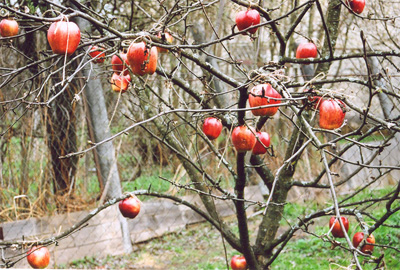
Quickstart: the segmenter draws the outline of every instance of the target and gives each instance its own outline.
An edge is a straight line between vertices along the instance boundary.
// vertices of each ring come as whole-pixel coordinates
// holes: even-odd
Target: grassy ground
[[[208,269],[228,269],[226,261],[239,252],[232,249],[228,244],[223,242],[219,233],[208,224],[203,223],[191,226],[181,231],[135,246],[135,251],[131,254],[123,256],[110,256],[106,258],[88,258],[63,266],[71,268],[90,268],[169,269],[191,269],[195,270]],[[272,269],[304,269],[309,270],[318,269],[330,269],[334,270],[345,269],[356,269],[352,263],[352,255],[339,248],[331,249],[331,243],[322,241],[319,237],[327,233],[329,216],[319,219],[316,224],[310,227],[310,231],[317,236],[299,231],[288,244],[277,259],[272,265]],[[378,244],[389,245],[398,248],[400,247],[400,230],[387,227],[381,227],[373,233]],[[379,247],[375,247],[373,256],[377,258],[383,253],[385,267],[378,269],[400,269],[400,253],[392,249]],[[295,219],[316,207],[312,202],[308,204],[290,204],[285,210],[286,221],[290,224]],[[250,219],[249,227],[253,241],[257,232],[256,228],[261,219],[260,215]],[[359,229],[355,220],[350,217],[350,228],[349,233],[350,237]],[[364,264],[364,269],[371,270],[376,266],[368,263],[369,257],[360,257],[360,261]],[[387,224],[400,225],[400,212],[390,218]],[[374,211],[377,217],[384,215],[384,205],[377,205]],[[235,230],[235,221],[233,216],[228,222]],[[369,196],[365,193],[358,196],[362,197]],[[286,222],[283,229],[289,228]],[[366,219],[367,223],[371,221]]]
[[[151,269],[169,269],[206,270],[228,269],[226,264],[224,247],[220,235],[208,225],[204,224],[200,224],[192,227],[184,231],[172,234],[156,239],[144,244],[136,245],[135,250],[132,254],[123,256],[111,256],[102,259],[96,258],[88,258],[78,261],[72,263],[65,267],[76,268]],[[338,248],[331,249],[331,244],[323,242],[319,238],[313,237],[300,233],[294,240],[290,242],[278,258],[272,265],[272,269],[303,269],[312,270],[329,269],[333,270],[346,269],[356,269],[347,267],[351,265],[351,256]],[[390,250],[384,250],[376,248],[373,255],[377,257],[384,251],[386,267],[380,269],[400,269],[400,254]],[[228,261],[234,255],[238,253],[227,245],[226,248]],[[375,233],[377,239],[381,241],[387,238],[384,232]],[[322,233],[327,231],[327,226],[318,226],[315,228],[317,233]],[[374,266],[365,263],[364,269],[374,269]],[[364,264],[368,258],[359,258]],[[396,238],[398,247],[399,234],[392,238]],[[254,225],[259,218],[253,220],[252,225]]]

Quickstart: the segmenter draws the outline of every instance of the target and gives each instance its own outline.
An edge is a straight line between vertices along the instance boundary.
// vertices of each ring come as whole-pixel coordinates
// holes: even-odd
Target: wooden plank
[[[167,233],[169,233],[183,229],[186,227],[186,224],[178,223],[171,227],[160,227],[156,229],[152,230],[142,230],[139,232],[131,232],[131,235],[132,243],[139,243],[150,240],[151,239],[160,237]]]
[[[221,217],[227,217],[235,215],[235,208],[233,202],[230,200],[225,200],[215,199],[214,202],[216,206],[217,210]],[[201,222],[205,220],[198,214],[189,208],[185,206],[181,205],[181,210],[186,224],[191,224]],[[258,187],[259,186],[251,186],[245,188],[245,197],[247,200],[258,201],[263,202],[264,200],[262,195]],[[191,202],[196,205],[201,209],[205,211],[204,207],[199,196],[197,195],[190,196],[186,196],[185,199]],[[248,213],[253,213],[256,206],[250,206],[247,210]]]
[[[95,226],[90,227],[86,227],[81,230],[77,232],[72,234],[66,238],[61,241],[65,246],[69,248],[76,247],[86,244],[90,244],[104,241],[111,240],[115,238],[121,237],[120,225],[117,219],[115,222],[109,222]]]
[[[131,233],[132,242],[135,243],[146,241],[152,238],[158,237],[168,232],[172,232],[183,228],[187,225],[204,221],[202,217],[187,206],[175,204],[165,200],[158,200],[150,202],[143,202],[141,212],[137,218],[129,221],[129,225]],[[215,203],[218,211],[222,217],[227,217],[235,214],[235,208],[233,203],[228,200],[220,200],[216,199]],[[256,201],[263,201],[263,197],[257,185],[254,187],[245,187],[246,198]],[[200,197],[197,195],[184,196],[184,199],[204,210]],[[249,207],[249,213],[254,211],[254,206]]]
[[[104,257],[108,255],[121,255],[123,252],[122,242],[122,238],[120,237],[104,241],[100,241],[92,244],[82,244],[76,247],[68,248],[61,241],[59,246],[49,246],[50,255],[51,257],[49,266],[46,268],[55,268],[61,264],[66,264],[70,262],[75,260],[82,259],[86,256],[91,257],[93,256]],[[31,268],[25,259],[20,260],[13,268]],[[21,254],[21,251],[7,252],[6,256]]]
[[[128,220],[129,227],[130,229],[132,242],[135,243],[142,242],[163,235],[164,233],[173,231],[182,228],[185,224],[182,218],[182,214],[178,205],[165,200],[158,200],[150,202],[142,202],[141,213],[134,219]]]
[[[5,241],[11,241],[19,239],[22,239],[22,237],[30,237],[34,236],[38,234],[37,229],[37,219],[35,218],[30,218],[30,219],[12,222],[2,223],[0,225],[3,229],[4,242]]]
[[[90,257],[94,256],[99,257],[104,257],[108,255],[119,255],[123,254],[122,237],[111,239],[90,244],[83,244],[76,247],[69,248],[65,248],[61,245],[55,248],[52,254],[53,262],[53,266],[54,268],[54,263],[59,264],[64,264],[76,260],[84,258],[85,256]]]
[[[0,225],[3,227],[4,241],[21,240],[23,235],[28,240],[45,238],[54,236],[68,229],[89,214],[89,211],[84,211],[80,212],[61,215],[56,215],[54,217],[33,218],[26,220],[4,223]],[[119,211],[117,206],[111,206],[88,221],[88,226],[81,230],[88,232],[100,224],[110,223],[117,222],[119,225],[118,219]]]
[[[57,233],[63,231],[69,228],[73,225],[80,221],[88,215],[91,211],[80,211],[80,212],[64,214],[62,215],[56,215],[51,217],[47,217],[41,218],[38,224],[38,231],[42,233],[50,233],[48,232]],[[118,216],[119,212],[117,204],[112,206],[102,211],[91,219],[90,219],[87,226],[93,227],[106,222],[113,222]]]
[[[121,254],[123,252],[121,230],[118,218],[119,213],[118,206],[115,205],[104,210],[89,221],[87,226],[83,228],[79,231],[58,242],[58,246],[52,245],[50,249],[53,258],[50,267],[55,267],[55,264],[62,264],[88,256],[100,256]],[[185,206],[163,199],[142,202],[141,213],[134,219],[129,219],[128,222],[131,233],[131,238],[133,243],[142,242],[153,238],[162,236],[163,234],[183,229],[189,224],[195,223],[203,221],[203,218],[191,209]],[[3,229],[4,237],[6,241],[13,240],[20,240],[23,234],[28,238],[42,238],[56,235],[60,232],[67,229],[74,224],[87,215],[90,211],[83,211],[64,215],[57,215],[53,217],[46,217],[39,219],[33,218],[26,220],[0,224]],[[218,212],[224,217],[234,215],[234,206],[232,202],[227,200],[216,200],[215,201]],[[258,186],[245,188],[246,198],[256,201],[262,201],[263,198],[259,190]],[[196,205],[202,209],[204,208],[198,195],[185,196],[186,200]],[[9,249],[6,252],[6,258],[24,251],[13,251]],[[25,259],[15,266],[19,268],[28,267]],[[248,208],[250,213],[254,210],[254,206]]]

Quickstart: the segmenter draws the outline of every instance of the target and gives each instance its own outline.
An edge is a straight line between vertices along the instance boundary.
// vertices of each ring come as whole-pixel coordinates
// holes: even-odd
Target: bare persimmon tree
[[[19,35],[1,38],[0,66],[1,158],[10,139],[29,130],[46,136],[52,173],[52,187],[59,211],[65,211],[65,202],[73,200],[77,162],[93,151],[100,185],[100,207],[83,221],[54,238],[35,241],[40,245],[49,245],[80,228],[92,215],[132,194],[165,198],[190,207],[208,221],[233,248],[244,255],[249,269],[268,269],[297,231],[305,231],[350,253],[356,269],[362,269],[362,257],[369,257],[368,263],[382,267],[384,256],[373,257],[368,250],[361,251],[364,243],[355,246],[340,216],[353,216],[358,222],[365,239],[384,225],[399,231],[400,226],[388,220],[400,210],[399,200],[400,182],[394,175],[400,168],[400,160],[393,158],[399,155],[399,86],[400,54],[398,14],[400,3],[371,0],[364,6],[356,0],[253,1],[232,0],[186,1],[82,1],[71,0],[60,3],[44,0],[0,3],[1,16],[14,18],[20,25]],[[189,180],[182,182],[162,178],[172,186],[200,196],[203,206],[199,207],[173,194],[155,192],[150,188],[122,195],[113,141],[139,132],[153,145],[162,145],[175,167],[183,167]],[[46,35],[50,24],[59,21],[76,22],[80,29],[80,44],[74,53],[55,54],[47,44]],[[284,215],[285,208],[291,203],[288,197],[293,192],[300,200],[317,199],[317,194],[325,194],[316,210],[289,222]],[[308,229],[310,224],[331,216],[337,217],[344,240],[339,241],[328,234],[318,235]],[[237,220],[238,234],[220,217],[215,205],[216,200],[229,200],[234,204]],[[76,115],[86,106],[90,144],[78,145]],[[250,238],[246,209],[251,205],[259,206],[261,216],[255,239]],[[267,190],[264,202],[246,200],[245,187],[250,183],[257,183]],[[224,128],[220,137],[203,133],[203,121],[209,117],[217,118]],[[128,56],[126,70],[117,70],[108,63],[114,56],[122,63],[126,51]],[[111,108],[106,105],[104,93],[113,88],[118,104]],[[369,194],[368,198],[358,199],[357,194],[376,186],[385,187],[382,192]],[[28,242],[3,242],[0,248],[21,247]],[[110,123],[124,118],[124,126],[110,131]],[[128,54],[139,42],[144,42],[142,53]],[[375,248],[399,249],[386,243],[376,241]],[[262,155],[252,152],[255,142],[268,153]],[[35,128],[27,129],[24,117],[30,117]],[[5,266],[13,266],[17,258],[3,259]],[[373,213],[377,204],[385,204],[383,213]],[[260,132],[268,132],[270,139],[262,142]],[[94,45],[105,54],[93,55]],[[123,76],[129,76],[126,87],[122,84]],[[114,71],[119,79],[110,80]],[[124,250],[131,250],[127,239]],[[104,63],[95,63],[102,57],[106,58]],[[72,43],[72,35],[66,41]]]

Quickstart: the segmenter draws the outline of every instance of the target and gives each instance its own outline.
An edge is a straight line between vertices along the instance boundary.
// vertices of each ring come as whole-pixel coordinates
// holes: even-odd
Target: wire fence
[[[64,85],[56,83],[65,79],[62,70],[51,77],[54,82],[30,82],[28,74],[21,74],[18,83],[10,84],[0,90],[0,101],[14,101],[4,103],[0,109],[2,134],[0,141],[1,172],[0,177],[0,240],[6,241],[42,239],[58,235],[90,214],[91,210],[99,206],[105,186],[100,179],[101,157],[93,151],[64,160],[58,157],[89,148],[95,142],[90,125],[89,104],[82,93],[82,78],[76,76],[66,91],[57,96]],[[137,127],[113,140],[117,165],[123,191],[148,190],[183,196],[191,203],[201,204],[195,193],[179,186],[190,187],[191,182],[180,162],[174,157],[174,153],[159,140],[152,138],[151,133],[156,133],[154,124],[150,122],[142,127]],[[57,241],[57,245],[51,247],[53,267],[87,256],[101,256],[121,254],[123,241],[117,206],[115,205],[99,213],[77,232]],[[376,145],[387,139],[388,146],[381,151],[361,149],[355,145],[343,155],[344,162],[339,162],[335,169],[340,176],[338,180],[351,177],[351,181],[337,190],[341,193],[347,193],[366,181],[371,181],[371,189],[377,189],[392,183],[399,177],[397,169],[382,171],[365,168],[358,171],[357,163],[364,163],[374,156],[374,161],[370,166],[399,166],[399,137],[376,131],[368,143]],[[147,198],[142,196],[142,211],[138,218],[129,222],[130,237],[133,243],[145,241],[182,228],[202,220],[200,216],[184,207],[165,200]],[[110,65],[94,65],[93,70],[96,74],[93,78],[101,78],[109,123],[104,127],[114,134],[143,119],[140,101],[132,88],[124,94],[112,92],[109,80],[112,73]],[[188,142],[185,147],[196,158],[196,162],[213,172],[216,179],[221,179],[223,187],[232,188],[233,182],[227,169],[221,168],[219,159],[211,156],[206,144],[197,140],[204,115],[185,115],[185,124],[176,124],[178,116],[162,117],[165,123],[171,131],[182,136]],[[284,148],[280,139],[290,137],[292,122],[290,117],[275,117],[266,128],[272,138],[273,156],[268,155],[264,160],[274,171],[284,162]],[[170,81],[150,78],[148,83],[156,87],[159,97],[171,100],[171,104],[184,105],[188,95],[169,86]],[[306,150],[295,177],[307,175],[312,180],[322,170],[317,150]],[[348,99],[361,107],[367,100],[368,87],[350,89],[351,85],[343,83],[333,90],[347,95]],[[325,202],[329,191],[312,189],[294,188],[289,197],[291,201],[315,199]],[[214,146],[229,159],[235,156],[230,140],[230,131],[225,129]],[[263,202],[265,194],[256,186],[261,182],[255,173],[249,170],[249,200]],[[19,58],[12,47],[2,47],[1,68],[12,68]],[[56,96],[58,97],[48,106],[30,106],[29,102],[21,102],[20,98],[30,91],[40,92],[34,102],[44,102]],[[346,131],[355,130],[362,120],[359,115],[348,113]],[[219,200],[221,215],[225,216],[234,215],[233,204]],[[371,112],[382,117],[382,105],[375,99]],[[238,43],[236,51],[242,50],[245,59],[250,58],[253,51],[243,49],[243,44]],[[345,69],[352,74],[359,74],[360,61],[353,61],[354,68]],[[11,258],[22,251],[7,249],[2,257]],[[201,83],[188,80],[193,88],[203,89]],[[293,67],[287,73],[294,77],[301,72]],[[336,153],[347,145],[338,143],[332,151]],[[24,267],[27,263],[22,259],[15,267]],[[282,107],[280,116],[290,112]],[[63,66],[60,59],[55,65]],[[163,55],[164,60],[173,56]],[[229,65],[220,67],[230,69]],[[254,206],[251,211],[259,210]]]

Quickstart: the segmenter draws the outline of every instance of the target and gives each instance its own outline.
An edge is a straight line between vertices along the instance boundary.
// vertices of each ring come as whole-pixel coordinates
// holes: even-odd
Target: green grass
[[[91,173],[86,179],[78,178],[77,178],[76,182],[76,186],[75,193],[79,195],[85,196],[87,195],[92,196],[96,196],[100,194],[100,187],[98,179],[96,174],[95,173]]]
[[[327,242],[323,242],[320,238],[308,235],[305,238],[292,241],[291,240],[282,253],[273,264],[273,269],[291,269],[297,266],[301,269],[345,269],[339,266],[346,267],[350,265],[353,259],[351,254],[344,250],[337,247],[333,249],[331,243]],[[400,247],[400,229],[381,226],[373,233],[377,244],[388,245],[398,248]],[[383,253],[387,269],[400,269],[400,253],[392,249],[375,247],[374,251],[372,255],[377,258]],[[285,215],[288,219],[296,217],[296,213],[306,214],[317,208],[311,203],[306,205],[294,204],[290,204],[285,207]],[[348,203],[364,200],[373,197],[381,197],[385,194],[387,194],[393,189],[388,188],[379,190],[366,190],[345,202]],[[317,235],[322,235],[328,232],[328,223],[329,217],[323,217],[313,231]],[[386,213],[385,203],[378,203],[369,208],[374,216],[378,219]],[[349,216],[350,226],[348,233],[351,239],[354,233],[361,230],[355,218]],[[400,214],[398,211],[388,219],[386,224],[396,225],[400,225]],[[364,270],[375,269],[376,264],[364,264]],[[367,224],[373,224],[373,220],[364,215],[364,219]],[[359,258],[360,262],[366,262],[369,258],[360,256]],[[346,247],[348,245],[344,239],[336,239],[343,243]],[[400,202],[396,201],[392,207],[398,207]]]
[[[331,243],[322,241],[319,238],[310,236],[305,238],[289,242],[289,243],[277,260],[273,263],[273,269],[292,269],[295,265],[301,269],[345,269],[338,266],[347,267],[351,264],[352,259],[352,255],[346,251],[337,247],[333,250]],[[386,227],[381,227],[373,233],[376,239],[377,244],[389,244],[394,247],[400,247],[400,230]],[[400,269],[400,254],[392,249],[385,249],[377,247],[376,246],[372,255],[377,258],[384,253],[385,257],[386,269]],[[395,224],[400,224],[400,214],[398,213],[389,218],[388,223]],[[328,226],[316,226],[315,231],[316,235],[321,235],[327,232]],[[354,221],[349,230],[350,238],[359,228],[355,226]],[[375,269],[376,264],[364,264],[364,270]],[[360,256],[359,258],[360,262],[365,263],[369,258]],[[345,239],[336,239],[346,245]]]
[[[144,244],[136,245],[136,251],[129,255],[121,256],[109,256],[103,259],[96,258],[96,263],[93,263],[93,257],[78,261],[62,267],[83,268],[92,268],[100,266],[111,268],[143,268],[148,267],[151,269],[180,269],[195,270],[202,269],[206,270],[227,269],[226,265],[224,249],[220,235],[213,229],[209,225],[201,224],[183,232],[171,234]],[[318,238],[314,237],[307,237],[289,242],[278,258],[272,265],[272,269],[303,269],[307,270],[336,269],[346,269],[340,267],[347,267],[351,264],[352,256],[346,252],[339,248],[331,249],[331,244],[322,241]],[[385,250],[385,261],[388,269],[400,269],[400,258],[399,254]],[[227,256],[228,260],[238,252],[227,246]],[[327,231],[324,225],[323,227],[316,227],[316,232],[321,234]],[[365,264],[363,269],[367,270],[374,269],[373,265]],[[375,249],[373,256],[378,257],[382,251]],[[376,233],[378,240],[385,232],[381,231]],[[360,257],[360,262],[364,263],[364,258]]]
[[[160,178],[158,174],[153,173],[148,175],[143,175],[137,178],[133,181],[125,182],[122,183],[123,191],[127,192],[144,189],[146,190],[150,189],[151,191],[162,192],[166,192],[170,189],[171,185],[169,182],[164,180]],[[172,173],[165,171],[164,170],[161,176],[165,178],[170,179],[173,177]]]
[[[202,269],[206,270],[227,269],[225,255],[225,247],[228,260],[234,255],[239,253],[222,240],[218,231],[206,223],[189,226],[190,227],[184,230],[161,237],[142,244],[135,245],[135,251],[131,254],[123,256],[109,256],[103,259],[97,258],[95,264],[92,257],[82,261],[78,261],[63,267],[84,268],[104,267],[111,268],[136,268],[165,269],[181,269],[194,270]],[[333,270],[346,269],[356,269],[350,267],[353,257],[349,252],[339,247],[332,249],[332,243],[323,241],[320,237],[327,233],[329,216],[325,216],[315,221],[309,230],[317,236],[298,231],[271,266],[271,269],[293,269],[316,270],[329,269]],[[318,208],[315,202],[309,202],[304,204],[292,203],[287,204],[284,213],[286,221],[281,223],[285,230],[289,228],[287,222],[292,223],[302,216],[314,211]],[[372,234],[374,234],[377,244],[388,245],[398,248],[400,247],[400,230],[382,226]],[[400,269],[400,253],[392,249],[375,247],[373,257],[377,258],[383,253],[386,269]],[[249,227],[253,242],[257,232],[257,227],[261,219],[260,215],[249,220]],[[377,265],[367,263],[368,257],[359,256],[359,260],[363,265],[363,269],[372,270]],[[377,204],[374,208],[374,213],[378,218],[385,213],[385,204]],[[355,219],[351,216],[349,234],[350,238],[359,228]],[[400,212],[390,217],[387,224],[400,225]],[[365,191],[348,201],[370,198],[372,191]],[[237,235],[237,226],[234,216],[226,220]],[[375,195],[387,194],[390,189],[374,190]],[[343,243],[346,247],[347,245],[344,239],[335,239]],[[372,222],[365,217],[367,223]]]
[[[377,132],[361,140],[360,142],[365,143],[370,143],[382,141],[387,137],[382,134]],[[355,136],[350,136],[349,139],[356,140],[357,140],[362,136],[360,135],[353,135]],[[344,140],[340,140],[339,143],[344,144],[349,143],[348,141],[343,139]]]

